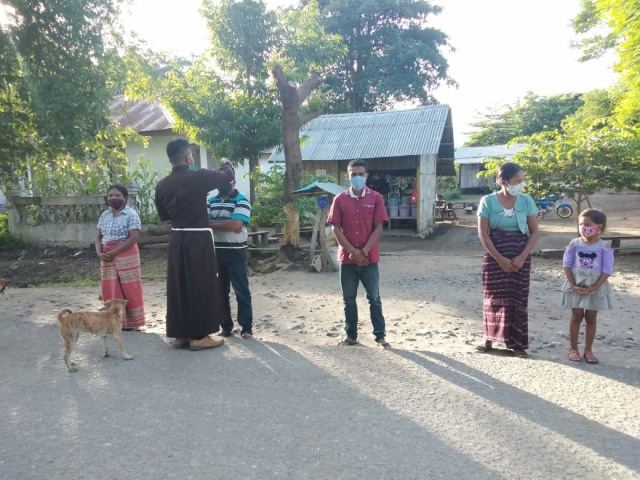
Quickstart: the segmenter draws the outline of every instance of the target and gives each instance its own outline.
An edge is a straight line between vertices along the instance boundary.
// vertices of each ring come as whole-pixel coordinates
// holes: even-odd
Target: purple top
[[[605,273],[609,275],[613,273],[614,260],[613,249],[604,246],[600,244],[589,246],[583,244],[579,245],[569,245],[566,249],[563,256],[563,268],[571,268],[574,270],[585,270],[597,274]]]

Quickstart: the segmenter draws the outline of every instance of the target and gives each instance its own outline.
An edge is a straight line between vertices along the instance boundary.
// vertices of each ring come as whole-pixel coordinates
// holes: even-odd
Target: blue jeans
[[[358,313],[356,299],[360,281],[365,289],[366,295],[370,308],[370,315],[373,328],[373,333],[376,339],[381,338],[385,336],[385,321],[382,312],[382,306],[379,294],[379,272],[377,263],[373,263],[366,266],[360,266],[353,264],[340,264],[340,280],[343,297],[345,317],[345,330],[348,336],[357,340],[358,328]]]
[[[237,320],[241,327],[241,333],[252,333],[252,325],[253,321],[252,310],[252,303],[247,274],[247,265],[245,261],[218,261],[219,276],[223,291],[223,299],[226,303],[226,310],[229,316],[222,321],[222,329],[226,332],[232,332],[233,328],[233,321],[230,314],[230,286],[232,285],[234,290],[237,302]]]

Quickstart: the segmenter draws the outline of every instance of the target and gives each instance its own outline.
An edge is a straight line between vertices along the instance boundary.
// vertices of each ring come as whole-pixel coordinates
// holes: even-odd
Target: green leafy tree
[[[257,189],[255,202],[252,206],[251,221],[260,226],[268,226],[286,223],[286,218],[284,208],[284,181],[285,169],[280,165],[274,165],[271,169],[265,172],[258,171],[253,174],[256,178]],[[311,196],[299,196],[294,201],[295,207],[298,212],[303,213],[303,224],[311,224],[310,219],[317,212],[316,198]],[[329,177],[317,177],[307,172],[302,172],[302,178],[305,185],[317,180],[332,181],[336,183],[336,179]]]
[[[234,85],[238,86],[251,95],[257,87],[263,86],[268,76],[268,71],[265,66],[269,60],[269,56],[277,44],[277,17],[275,12],[267,10],[265,3],[261,0],[224,0],[220,1],[204,0],[201,11],[207,22],[211,38],[211,49],[213,57],[221,68],[232,77]]]
[[[283,47],[274,60],[272,72],[280,95],[282,139],[285,157],[284,196],[284,207],[286,219],[283,241],[283,250],[287,254],[299,246],[299,214],[295,207],[293,192],[301,187],[302,173],[302,159],[300,143],[300,127],[323,113],[327,98],[321,91],[315,96],[314,92],[322,82],[320,74],[326,68],[340,59],[345,53],[339,36],[326,33],[320,23],[320,12],[314,0],[299,10],[290,10],[284,13],[281,19],[282,25]]]
[[[542,97],[529,92],[522,101],[518,100],[514,106],[508,106],[501,112],[491,111],[482,119],[472,124],[477,130],[471,134],[469,140],[464,146],[500,145],[508,143],[516,137],[527,136],[540,132],[557,130],[562,131],[562,120],[575,113],[583,104],[582,95],[574,93],[570,94]]]
[[[609,124],[598,118],[595,122],[588,122],[567,134],[556,132],[541,132],[515,141],[529,143],[528,147],[514,155],[514,161],[522,166],[527,173],[527,193],[535,197],[539,197],[551,193],[564,193],[575,200],[579,211],[583,208],[584,201],[590,206],[589,196],[598,191],[606,189],[622,190],[626,188],[640,190],[640,139],[636,130]],[[485,173],[489,175],[494,173],[498,164],[505,160],[495,160],[487,163]]]
[[[4,0],[3,5],[10,21],[0,27],[0,162],[13,162],[16,158],[39,154],[44,155],[71,154],[82,155],[82,144],[105,128],[109,122],[108,104],[111,98],[102,61],[105,55],[105,39],[109,34],[110,28],[117,17],[120,0]]]
[[[442,31],[428,26],[429,16],[439,14],[442,8],[423,0],[409,1],[403,0],[318,0],[323,26],[328,34],[340,35],[347,48],[347,55],[326,74],[326,82],[335,95],[334,110],[356,112],[381,110],[401,101],[411,101],[426,105],[436,102],[432,92],[442,84],[456,84],[448,75],[449,65],[442,51],[450,47],[447,36]]]
[[[279,129],[277,105],[275,97],[268,87],[268,70],[265,64],[275,44],[276,17],[273,12],[268,11],[261,0],[224,0],[220,2],[205,0],[200,10],[207,22],[211,38],[210,54],[215,66],[205,57],[187,69],[175,69],[168,74],[163,88],[162,101],[177,115],[179,128],[190,136],[192,140],[212,147],[218,157],[227,157],[235,164],[243,164],[248,159],[251,173],[256,170],[260,153],[267,148],[279,143]],[[250,200],[255,201],[255,183],[251,180]]]
[[[618,57],[615,68],[620,74],[617,90],[621,95],[616,107],[615,114],[619,121],[631,125],[638,125],[640,118],[640,64],[638,51],[640,47],[640,0],[582,0],[582,9],[574,19],[573,24],[575,32],[584,37],[574,45],[584,50],[582,60],[586,61],[590,59],[599,57],[609,50],[614,50]],[[606,33],[602,33],[601,27],[606,27]]]
[[[528,193],[539,195],[555,192],[565,192],[577,202],[579,211],[583,208],[583,201],[590,205],[589,195],[603,189],[640,189],[640,131],[639,127],[640,99],[637,92],[640,85],[640,64],[637,53],[640,43],[640,0],[582,0],[582,10],[574,20],[574,28],[578,34],[592,33],[595,27],[609,27],[609,32],[596,34],[577,43],[584,51],[583,60],[594,58],[613,48],[620,58],[615,68],[621,73],[619,84],[607,91],[597,90],[588,93],[582,98],[583,106],[563,121],[560,129],[513,140],[528,143],[529,147],[514,156],[514,160],[522,164],[527,171],[528,183]],[[496,166],[494,162],[487,166],[490,172]]]

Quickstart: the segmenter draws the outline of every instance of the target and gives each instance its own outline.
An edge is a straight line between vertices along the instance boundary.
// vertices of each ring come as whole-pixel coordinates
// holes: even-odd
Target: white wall
[[[152,170],[162,174],[168,174],[172,168],[166,153],[166,146],[171,141],[182,137],[175,135],[158,136],[148,137],[148,143],[146,147],[139,143],[133,142],[128,143],[125,150],[130,166],[130,171],[134,170],[137,162],[141,157],[146,160],[151,160]]]
[[[436,173],[437,155],[421,155],[419,162],[418,177],[419,189],[419,198],[417,208],[417,232],[421,235],[428,235],[433,232],[435,220],[434,217],[435,213],[435,209],[437,178]]]
[[[170,173],[171,166],[166,154],[166,146],[171,141],[182,137],[178,135],[164,135],[160,136],[147,137],[149,142],[145,148],[141,143],[132,142],[127,144],[125,151],[128,159],[129,159],[130,171],[134,170],[139,159],[151,159],[151,169],[161,174],[162,177]],[[243,165],[236,167],[236,188],[242,193],[247,196],[249,195],[249,177],[243,178],[249,171],[248,161]],[[200,147],[201,168],[215,168],[214,162],[204,160],[208,157],[206,147]]]

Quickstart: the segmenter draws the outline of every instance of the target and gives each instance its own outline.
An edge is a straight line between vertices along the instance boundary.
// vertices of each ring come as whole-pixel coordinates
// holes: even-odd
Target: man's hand
[[[361,249],[356,249],[351,253],[349,254],[349,258],[355,263],[360,266],[367,266],[369,263],[367,256]]]

